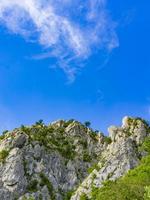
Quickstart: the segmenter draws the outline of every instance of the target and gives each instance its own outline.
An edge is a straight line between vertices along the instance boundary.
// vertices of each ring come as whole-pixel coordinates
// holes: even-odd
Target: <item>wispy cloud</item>
[[[111,18],[106,8],[107,4],[106,0],[55,0],[0,0],[0,23],[8,28],[9,31],[15,34],[19,34],[24,37],[27,41],[37,42],[43,47],[45,51],[43,55],[36,56],[36,59],[40,59],[48,57],[56,57],[58,61],[58,65],[73,79],[79,67],[78,63],[88,58],[92,54],[95,49],[106,49],[110,51],[118,46],[118,40],[115,29],[116,29],[116,24]]]

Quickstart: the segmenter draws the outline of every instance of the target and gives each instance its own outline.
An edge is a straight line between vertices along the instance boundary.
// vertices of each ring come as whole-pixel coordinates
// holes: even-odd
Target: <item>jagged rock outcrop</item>
[[[31,127],[22,127],[11,132],[6,133],[0,143],[0,194],[0,199],[6,200],[21,199],[32,197],[35,199],[41,199],[45,200],[54,199],[63,199],[63,198],[67,192],[73,189],[88,175],[87,170],[93,163],[97,162],[98,157],[103,152],[107,145],[107,142],[100,143],[101,135],[97,134],[88,128],[75,121],[68,121],[66,122],[61,120],[46,126],[41,122]]]
[[[97,166],[92,172],[83,182],[76,191],[74,195],[71,198],[71,200],[80,200],[80,197],[84,194],[90,198],[90,194],[93,186],[98,188],[103,186],[104,181],[109,180],[115,180],[122,176],[129,170],[134,168],[135,167],[139,164],[139,158],[141,158],[142,154],[142,152],[138,151],[138,145],[140,145],[144,140],[146,136],[150,135],[149,128],[148,124],[146,122],[139,118],[133,119],[129,117],[125,117],[122,121],[122,127],[120,127],[112,126],[108,128],[109,135],[112,141],[110,145],[108,145],[106,149],[102,154]]]
[[[143,120],[139,118],[134,119],[129,117],[125,117],[121,127],[112,126],[108,129],[110,137],[106,137],[99,132],[95,132],[91,129],[78,122],[73,120],[67,121],[59,120],[47,126],[41,121],[30,127],[23,126],[11,132],[7,132],[1,136],[0,145],[0,199],[7,200],[26,200],[30,199],[41,200],[64,200],[62,199],[80,200],[81,195],[85,193],[90,199],[91,187],[102,187],[105,180],[115,180],[125,174],[128,170],[138,166],[140,157],[145,155],[145,152],[141,152],[138,147],[150,133],[148,124]],[[71,196],[72,190],[74,192]]]

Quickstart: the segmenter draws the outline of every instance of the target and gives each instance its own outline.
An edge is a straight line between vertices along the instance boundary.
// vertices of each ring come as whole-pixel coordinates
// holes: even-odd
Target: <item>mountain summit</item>
[[[22,126],[11,131],[5,131],[0,137],[0,200],[77,200],[135,200],[150,200],[150,129],[149,124],[144,120],[139,118],[124,117],[122,123],[121,127],[112,126],[108,128],[109,133],[109,137],[104,136],[101,132],[94,131],[89,127],[90,123],[81,124],[80,122],[73,120],[66,121],[60,120],[45,126],[42,120],[31,126]]]

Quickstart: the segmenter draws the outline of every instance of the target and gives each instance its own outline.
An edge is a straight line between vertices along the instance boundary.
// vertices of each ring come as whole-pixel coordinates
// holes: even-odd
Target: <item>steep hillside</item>
[[[97,165],[97,166],[83,182],[76,191],[71,198],[71,200],[82,200],[86,199],[97,200],[125,200],[140,200],[144,199],[144,194],[146,187],[150,185],[150,161],[149,157],[150,149],[150,128],[148,124],[143,120],[139,118],[133,119],[134,118],[124,117],[122,127],[117,127],[113,126],[108,129],[112,141],[110,145],[107,146],[106,150],[102,153],[101,158]],[[136,170],[129,170],[134,168]]]
[[[139,118],[133,119],[134,118],[124,117],[122,127],[117,127],[113,126],[109,128],[110,137],[106,137],[101,133],[88,128],[88,123],[85,125],[73,120],[66,121],[60,120],[46,126],[41,120],[32,126],[28,127],[22,126],[10,132],[6,131],[0,138],[0,200],[61,200],[85,200],[89,199],[94,200],[122,200],[126,199],[131,200],[148,200],[150,180],[150,160],[149,156],[150,152],[150,129],[148,124],[143,120]]]
[[[108,145],[107,138],[99,133],[95,133],[90,129],[76,121],[71,120],[69,121],[63,121],[61,120],[46,126],[41,121],[30,127],[23,126],[11,132],[7,132],[1,136],[0,147],[0,199],[19,199],[32,197],[35,199],[62,199],[70,195],[72,190],[76,188],[88,174],[88,168],[97,162],[98,158],[107,146]]]

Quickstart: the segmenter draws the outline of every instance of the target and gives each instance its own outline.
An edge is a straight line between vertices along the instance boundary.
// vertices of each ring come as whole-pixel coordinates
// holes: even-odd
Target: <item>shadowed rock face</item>
[[[22,200],[28,199],[45,200],[63,200],[65,196],[73,190],[75,191],[71,198],[73,200],[80,200],[81,195],[85,193],[90,197],[91,188],[94,184],[95,187],[101,187],[104,180],[114,180],[125,174],[128,170],[133,168],[139,164],[139,157],[143,155],[142,153],[138,151],[138,145],[142,143],[149,133],[149,127],[143,120],[124,117],[122,127],[117,127],[113,126],[109,128],[110,138],[105,137],[100,133],[95,132],[91,129],[86,127],[80,123],[72,120],[68,121],[59,120],[47,126],[42,123],[42,122],[30,127],[22,127],[6,133],[0,140],[0,199],[7,200],[13,200],[17,199]],[[96,166],[90,174],[87,171],[94,166]]]

